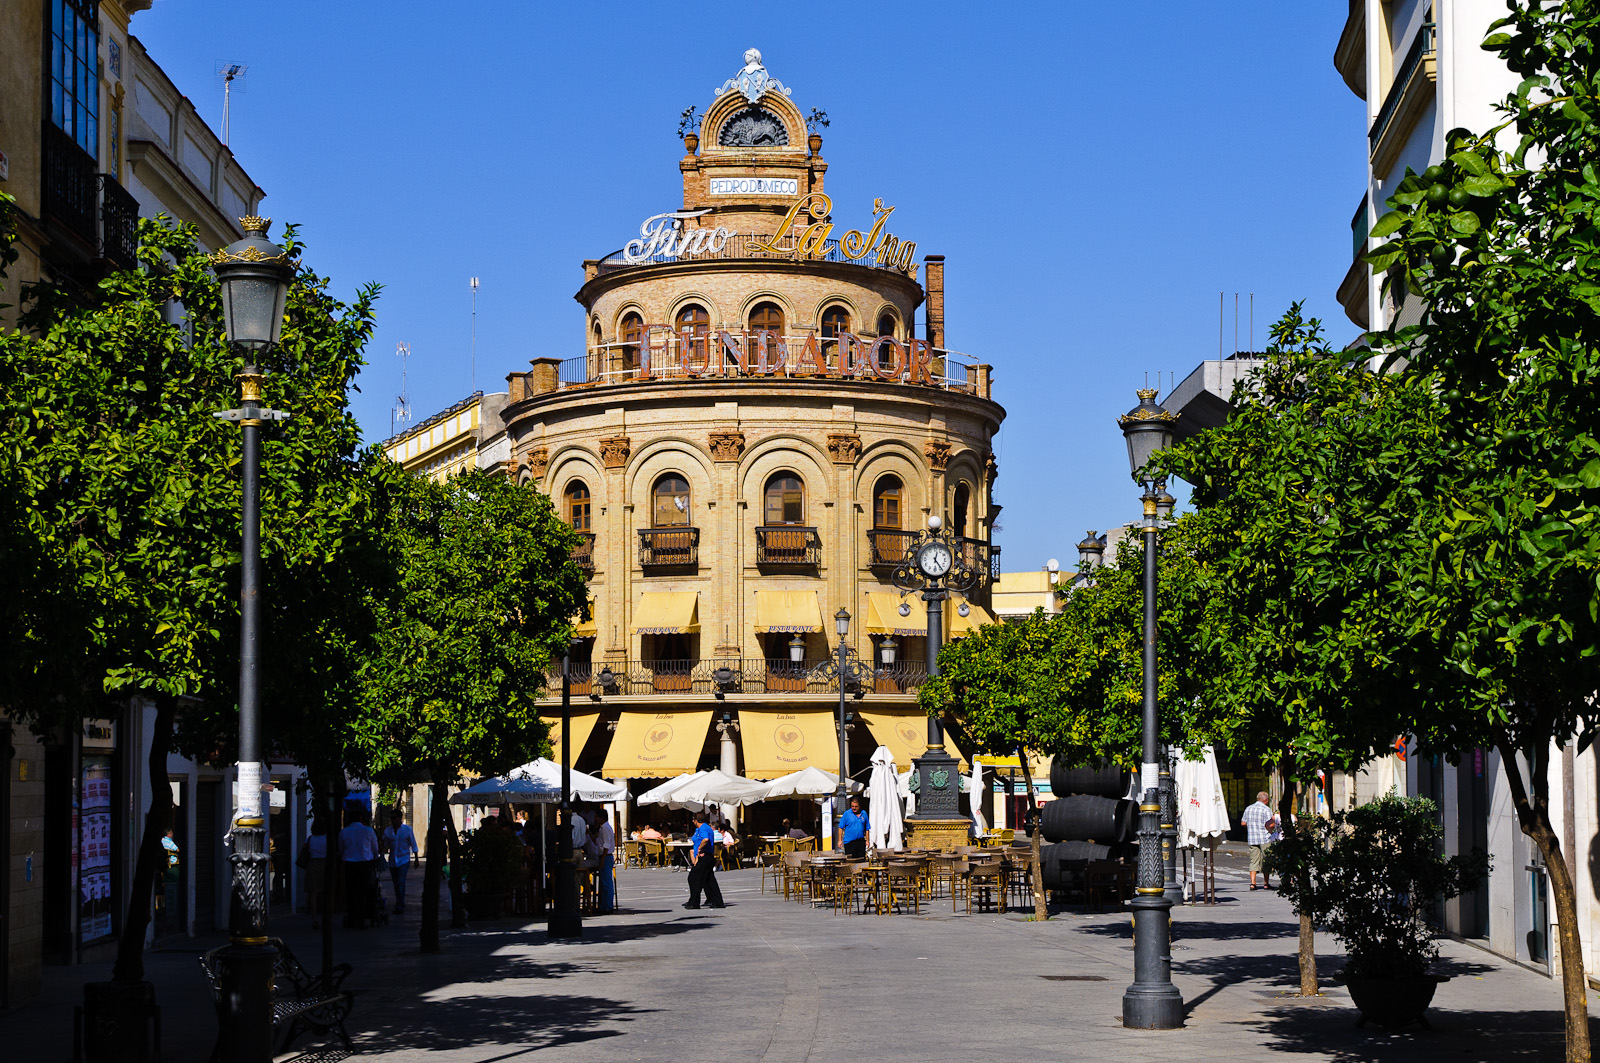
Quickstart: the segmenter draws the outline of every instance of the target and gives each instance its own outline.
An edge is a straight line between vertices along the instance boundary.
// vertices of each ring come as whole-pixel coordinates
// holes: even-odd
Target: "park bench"
[[[325,980],[322,974],[313,974],[302,965],[282,939],[270,937],[269,942],[276,950],[273,972],[273,1031],[279,1041],[276,1053],[284,1053],[295,1038],[305,1032],[336,1033],[347,1055],[352,1049],[351,1040],[343,1025],[353,1003],[352,994],[339,988],[352,969],[349,964],[335,965]],[[220,958],[228,945],[207,951],[199,959],[207,977],[213,1001],[221,1019],[223,1006],[220,978]],[[212,1057],[213,1063],[220,1063],[215,1051]],[[303,1058],[318,1058],[317,1053]]]

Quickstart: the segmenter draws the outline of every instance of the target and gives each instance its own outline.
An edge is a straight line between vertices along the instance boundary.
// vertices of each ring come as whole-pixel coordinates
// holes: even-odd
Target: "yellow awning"
[[[823,624],[818,595],[813,591],[758,591],[756,595],[755,632],[759,634],[774,633],[805,633],[822,632]]]
[[[595,712],[571,716],[572,732],[571,761],[575,765],[599,718],[599,713]],[[544,721],[549,725],[549,735],[552,751],[549,759],[559,764],[562,758],[562,743],[565,737],[562,731],[562,722],[560,717],[545,717]]]
[[[667,778],[695,771],[699,762],[713,714],[711,710],[686,712],[623,711],[609,747],[601,773],[604,778]]]
[[[909,593],[903,598],[894,593],[868,592],[868,612],[865,630],[867,634],[907,636],[925,635],[927,631],[926,607],[919,595]],[[900,610],[902,603],[910,608],[908,615],[902,616]]]
[[[690,634],[699,632],[697,604],[698,592],[644,592],[635,614],[633,631],[637,634]]]
[[[1050,769],[1053,760],[1051,756],[1029,752],[1028,757],[1028,771],[1035,785],[1048,784]],[[975,757],[984,767],[996,769],[1003,773],[1016,770],[1019,785],[1021,781],[1021,765],[1017,756],[1003,756],[982,754]]]
[[[598,632],[597,615],[597,604],[594,596],[590,595],[588,599],[588,608],[589,620],[575,619],[575,625],[574,632],[576,638],[588,638],[597,637]]]
[[[812,767],[838,774],[838,739],[834,712],[783,712],[740,709],[740,735],[744,756],[744,776],[756,779],[771,779]]]
[[[947,615],[948,638],[959,638],[971,633],[983,625],[995,623],[994,617],[981,606],[975,603],[965,603],[968,607],[968,615],[962,616],[960,612],[960,603],[946,602],[944,611]]]
[[[872,712],[856,709],[857,715],[865,721],[878,743],[889,748],[895,759],[897,769],[902,771],[912,768],[912,760],[926,752],[927,718],[921,714]],[[945,738],[945,750],[960,760],[963,773],[968,770],[965,760],[947,734]]]

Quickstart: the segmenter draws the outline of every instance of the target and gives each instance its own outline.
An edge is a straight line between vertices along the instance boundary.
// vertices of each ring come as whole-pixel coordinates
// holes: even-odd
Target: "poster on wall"
[[[111,788],[111,756],[85,754],[82,759],[81,790],[81,813],[79,817],[79,916],[80,940],[84,945],[113,935],[111,867],[112,863]]]

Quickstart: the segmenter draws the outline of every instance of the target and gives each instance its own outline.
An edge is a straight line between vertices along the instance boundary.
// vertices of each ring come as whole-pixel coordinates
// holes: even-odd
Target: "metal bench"
[[[344,1022],[353,1004],[352,994],[339,988],[353,969],[349,964],[334,965],[326,981],[321,974],[313,974],[302,965],[281,938],[268,938],[269,943],[276,951],[273,972],[273,1031],[280,1039],[275,1053],[285,1053],[293,1041],[303,1033],[336,1034],[347,1053],[353,1050]],[[224,1008],[220,980],[220,958],[228,945],[205,952],[198,960],[206,974],[212,997],[220,1019]],[[219,1063],[220,1042],[212,1057],[213,1063]]]

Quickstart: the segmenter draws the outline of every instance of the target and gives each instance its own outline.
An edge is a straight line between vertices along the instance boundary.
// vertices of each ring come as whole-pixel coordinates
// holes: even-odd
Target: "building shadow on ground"
[[[1299,931],[1298,923],[1285,921],[1215,922],[1188,916],[1172,921],[1172,938],[1175,943],[1184,940],[1261,940],[1284,939],[1296,942]],[[1110,937],[1132,938],[1131,921],[1124,917],[1111,922],[1083,924],[1080,928],[1083,932]]]
[[[501,1046],[507,1050],[490,1058],[509,1059],[528,1051],[619,1036],[622,1031],[601,1025],[627,1022],[650,1012],[611,998],[543,993],[509,992],[491,995],[453,995],[415,1000],[405,1005],[368,1010],[364,1021],[359,1011],[350,1021],[359,1053],[371,1053],[403,1050],[443,1051],[483,1045]]]
[[[1416,1027],[1391,1032],[1374,1026],[1358,1027],[1359,1014],[1354,1007],[1267,1006],[1258,1018],[1241,1021],[1266,1039],[1262,1042],[1276,1052],[1313,1054],[1332,1063],[1404,1063],[1435,1059],[1467,1059],[1485,1062],[1562,1059],[1564,1050],[1564,1019],[1559,1010],[1506,1011],[1458,1009],[1434,1006],[1427,1013],[1431,1031]]]

